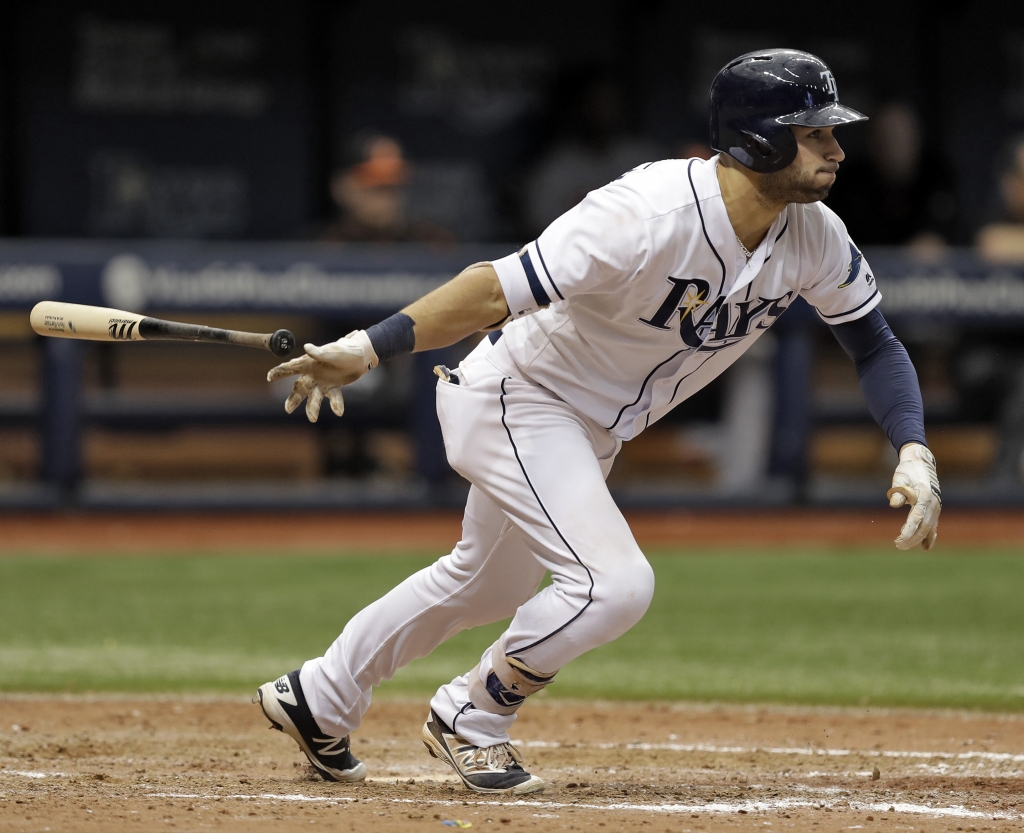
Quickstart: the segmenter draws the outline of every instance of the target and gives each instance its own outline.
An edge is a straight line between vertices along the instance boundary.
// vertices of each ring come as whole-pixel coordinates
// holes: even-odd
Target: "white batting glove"
[[[305,355],[281,364],[271,369],[266,377],[270,381],[294,375],[299,375],[285,404],[285,410],[291,414],[304,399],[308,397],[305,411],[310,422],[317,421],[323,397],[327,396],[333,412],[340,417],[344,412],[344,403],[341,387],[355,382],[378,364],[379,360],[365,331],[359,329],[334,342],[321,346],[308,343],[304,345]]]
[[[919,544],[927,551],[933,547],[937,536],[937,528],[941,506],[941,493],[937,476],[935,458],[927,447],[918,443],[909,443],[900,450],[899,462],[893,477],[892,486],[887,493],[891,508],[899,508],[910,503],[912,508],[895,544],[899,550],[908,550]]]

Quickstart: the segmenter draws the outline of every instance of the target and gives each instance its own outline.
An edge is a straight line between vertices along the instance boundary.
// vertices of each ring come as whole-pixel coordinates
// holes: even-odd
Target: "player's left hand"
[[[892,486],[887,493],[892,509],[909,504],[912,508],[896,542],[897,549],[908,550],[919,544],[927,551],[933,547],[937,536],[937,528],[941,505],[941,493],[937,476],[935,458],[927,447],[918,443],[908,443],[901,448],[899,456],[900,461],[893,476]]]
[[[320,346],[308,343],[304,345],[305,355],[281,364],[271,369],[267,375],[268,382],[294,375],[299,375],[285,404],[285,410],[291,414],[303,400],[307,398],[306,415],[310,422],[317,421],[323,397],[327,396],[333,412],[340,417],[344,412],[344,403],[341,387],[354,382],[378,364],[378,357],[365,331],[359,330],[326,345]]]

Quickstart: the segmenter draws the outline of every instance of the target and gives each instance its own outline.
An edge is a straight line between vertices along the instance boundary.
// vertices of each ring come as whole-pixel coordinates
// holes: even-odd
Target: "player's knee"
[[[602,609],[612,629],[621,634],[640,621],[647,610],[653,597],[655,582],[653,569],[640,551],[636,550],[634,554],[618,560],[614,567],[601,573],[599,579],[595,579],[594,600]]]

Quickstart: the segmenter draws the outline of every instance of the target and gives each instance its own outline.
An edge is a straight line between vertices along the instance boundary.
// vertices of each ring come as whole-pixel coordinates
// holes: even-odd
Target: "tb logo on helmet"
[[[818,57],[802,51],[789,49],[765,49],[743,55],[727,64],[713,80],[710,92],[710,141],[712,149],[729,155],[746,167],[758,173],[772,173],[784,169],[797,157],[797,142],[791,127],[830,127],[864,120],[866,116],[839,103],[835,77],[827,65]]]
[[[824,82],[825,88],[828,94],[832,96],[833,100],[838,100],[837,85],[834,76],[830,70],[826,70],[820,73],[820,75]]]

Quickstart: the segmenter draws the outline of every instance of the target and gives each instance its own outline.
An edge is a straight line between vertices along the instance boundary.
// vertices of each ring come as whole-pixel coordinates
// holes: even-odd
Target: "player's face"
[[[763,175],[761,191],[764,197],[775,203],[808,203],[824,200],[836,178],[836,172],[845,155],[834,136],[832,127],[816,128],[793,126],[792,130],[797,140],[798,150],[795,160],[786,168],[779,172]]]

